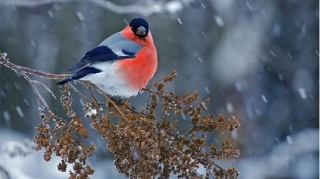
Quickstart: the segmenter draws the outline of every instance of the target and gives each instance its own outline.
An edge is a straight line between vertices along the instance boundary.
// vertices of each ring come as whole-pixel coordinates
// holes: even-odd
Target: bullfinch
[[[87,52],[79,62],[73,66],[69,68],[68,72],[73,74],[69,77],[64,79],[57,83],[58,86],[74,80],[84,80],[89,81],[106,93],[112,96],[127,98],[135,96],[144,88],[155,73],[157,68],[157,51],[153,41],[152,35],[149,29],[148,22],[142,18],[135,18],[121,31],[114,34],[102,41],[100,45]]]

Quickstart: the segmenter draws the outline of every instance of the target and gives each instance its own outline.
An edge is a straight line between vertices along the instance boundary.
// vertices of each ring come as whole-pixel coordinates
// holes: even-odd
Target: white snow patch
[[[96,115],[97,114],[97,110],[95,109],[91,109],[90,107],[89,111],[84,115],[87,117],[91,117],[92,115]]]
[[[171,13],[175,13],[179,11],[183,8],[183,4],[182,6],[181,2],[176,1],[172,1],[167,3],[166,4],[166,10]]]

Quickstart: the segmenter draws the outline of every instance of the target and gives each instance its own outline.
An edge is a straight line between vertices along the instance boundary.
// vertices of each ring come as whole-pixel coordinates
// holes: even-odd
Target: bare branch
[[[0,51],[0,63],[8,68],[13,70],[20,74],[23,73],[25,73],[37,76],[42,78],[55,79],[61,79],[66,78],[70,76],[70,74],[57,74],[49,73],[38,70],[36,70],[29,68],[14,64],[15,63],[10,62],[8,58],[6,58],[6,53],[1,53]]]
[[[6,53],[1,53],[0,51],[0,64],[1,64],[8,68],[13,70],[21,75],[28,81],[32,88],[36,96],[38,106],[40,111],[40,106],[44,106],[50,114],[51,113],[52,113],[47,103],[42,96],[35,85],[36,84],[41,84],[56,100],[56,97],[50,89],[44,83],[34,80],[31,79],[27,74],[33,75],[36,76],[43,78],[56,79],[61,79],[70,76],[69,74],[55,74],[43,72],[39,70],[36,70],[29,68],[17,65],[9,61],[9,60]]]
[[[32,79],[31,80],[29,76],[24,73],[20,73],[29,83],[31,86],[35,94],[37,99],[37,103],[39,107],[43,105],[41,105],[41,102],[50,113],[51,111],[48,105],[41,94],[40,94],[38,90],[34,84],[34,81]]]
[[[52,92],[50,88],[47,87],[44,83],[34,80],[31,81],[34,83],[36,83],[42,85],[55,99],[57,99],[53,92]]]

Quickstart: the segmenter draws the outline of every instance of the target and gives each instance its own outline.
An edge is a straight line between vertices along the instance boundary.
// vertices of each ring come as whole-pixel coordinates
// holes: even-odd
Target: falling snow
[[[238,138],[238,131],[237,130],[233,130],[231,133],[233,139],[237,140]]]
[[[58,3],[54,3],[53,5],[54,9],[59,10],[61,9],[61,7]]]
[[[84,17],[82,12],[77,12],[77,15],[80,20],[83,21],[85,20],[85,17]]]
[[[16,106],[16,110],[18,113],[20,117],[24,117],[24,114],[21,109],[20,106]]]
[[[290,143],[290,145],[293,144],[293,140],[291,136],[288,135],[286,138],[286,139],[289,145]]]
[[[273,26],[273,32],[275,36],[280,36],[281,34],[281,26],[277,23],[276,22]]]
[[[48,13],[51,18],[55,17],[54,16],[52,12],[52,11],[49,10]]]
[[[209,93],[210,93],[209,87],[206,86],[205,89],[206,92]]]
[[[307,94],[305,89],[303,88],[299,88],[298,90],[301,98],[303,99],[307,99]]]
[[[222,27],[223,25],[224,27],[224,22],[221,16],[215,16],[214,18],[218,26]]]
[[[261,97],[264,102],[267,103],[268,102],[265,96],[266,95],[262,95]]]
[[[182,22],[180,18],[177,18],[178,23],[181,24],[182,24]]]
[[[282,74],[278,74],[278,77],[280,81],[283,81],[283,75]]]
[[[251,9],[252,11],[252,7],[251,4],[247,1],[246,0],[246,4],[250,11]]]
[[[187,119],[185,114],[183,113],[181,113],[181,116],[183,120],[186,120]]]
[[[232,103],[228,102],[226,105],[226,110],[227,108],[228,113],[233,113],[234,109]]]
[[[84,106],[85,104],[82,98],[79,99],[81,105]]]
[[[247,87],[247,82],[242,80],[237,81],[235,82],[235,86],[238,91],[242,91],[246,89]]]
[[[19,84],[18,83],[14,83],[15,88],[18,90],[20,90],[21,89]]]
[[[28,106],[30,106],[29,101],[28,103],[27,99],[24,99],[24,103]]]
[[[293,126],[291,125],[289,125],[289,130],[292,134],[294,131]]]
[[[32,46],[32,47],[36,47],[36,45],[34,41],[35,40],[31,40],[30,42]]]
[[[10,119],[10,115],[8,111],[6,109],[3,113],[3,116],[6,121],[9,121]]]
[[[207,36],[205,32],[203,31],[200,33],[204,36],[202,37],[206,37]]]
[[[6,96],[4,91],[0,89],[0,93],[2,97],[6,97]]]

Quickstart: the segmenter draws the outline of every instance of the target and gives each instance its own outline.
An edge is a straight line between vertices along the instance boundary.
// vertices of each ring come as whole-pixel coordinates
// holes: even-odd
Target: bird
[[[158,65],[157,52],[156,48],[154,44],[152,35],[150,31],[148,22],[142,18],[138,17],[131,20],[129,24],[121,31],[114,34],[105,39],[96,47],[86,53],[77,64],[69,68],[68,72],[72,74],[72,75],[58,82],[57,85],[61,85],[76,80],[89,81],[107,94],[113,97],[129,98],[135,96],[140,93],[143,88],[145,88],[150,79],[154,76]]]

